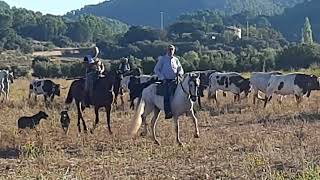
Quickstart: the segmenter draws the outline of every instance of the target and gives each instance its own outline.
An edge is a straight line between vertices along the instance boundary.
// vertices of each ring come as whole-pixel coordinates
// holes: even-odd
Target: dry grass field
[[[221,103],[219,110],[211,103],[205,100],[205,110],[197,112],[200,128],[200,139],[193,138],[193,125],[190,117],[181,116],[181,138],[186,147],[179,147],[176,143],[173,123],[169,120],[165,120],[162,114],[158,124],[158,136],[162,145],[158,146],[153,143],[150,133],[146,138],[138,137],[132,140],[126,134],[133,112],[129,110],[123,111],[117,110],[112,113],[112,126],[114,134],[110,136],[106,128],[105,113],[101,112],[101,121],[94,134],[78,134],[75,107],[69,113],[72,120],[69,134],[65,135],[60,127],[59,114],[68,90],[62,90],[62,96],[57,98],[50,109],[44,108],[43,98],[39,97],[37,103],[28,100],[28,79],[20,79],[13,82],[10,102],[0,103],[0,179],[288,179],[320,179],[320,92],[314,93],[297,108],[292,97],[287,97],[281,106],[274,100],[266,109],[262,109],[262,103],[255,107],[251,104],[251,98],[239,104],[233,104],[231,94],[227,98],[220,96],[218,97]],[[41,122],[36,131],[28,130],[18,134],[17,125],[17,120],[20,116],[33,115],[40,110],[44,110],[49,114],[49,118]],[[94,116],[93,109],[89,109],[84,115],[88,126],[92,127]],[[64,87],[69,87],[70,81],[60,80],[53,80],[63,84]]]

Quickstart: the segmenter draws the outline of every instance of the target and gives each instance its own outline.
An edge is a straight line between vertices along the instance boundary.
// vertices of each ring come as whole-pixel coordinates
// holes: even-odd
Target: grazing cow
[[[154,83],[158,81],[158,80],[157,76],[143,75],[139,75],[141,76],[131,76],[129,81],[128,84],[129,94],[130,108],[134,109],[134,101],[136,98],[140,98],[142,94],[143,89],[149,86],[149,85]]]
[[[274,93],[282,95],[291,95],[289,94],[295,95],[295,98],[298,105],[302,100],[302,96],[306,95],[308,98],[310,95],[312,90],[320,90],[319,78],[313,75],[309,75],[301,73],[290,73],[292,74],[280,75],[272,75],[270,78],[266,91],[266,96],[265,100],[264,107],[266,107],[268,101],[270,101]]]
[[[47,102],[47,98],[49,97],[51,102],[53,101],[55,95],[60,96],[60,84],[57,84],[50,80],[40,79],[36,79],[31,81],[29,88],[29,100],[33,92],[35,95],[35,100],[37,100],[37,95],[43,94],[45,102]]]
[[[218,104],[216,94],[217,89],[218,90],[229,91],[235,94],[234,99],[235,102],[236,100],[240,101],[240,95],[243,91],[244,92],[246,97],[249,94],[250,90],[250,83],[249,79],[243,77],[238,73],[234,72],[224,73],[216,72],[212,74],[211,74],[209,78],[210,82],[209,83],[209,98],[213,97]]]
[[[0,97],[3,93],[5,99],[7,100],[9,96],[10,87],[10,83],[14,83],[13,82],[14,77],[13,72],[9,72],[8,70],[0,70]]]
[[[36,115],[30,117],[24,116],[19,118],[18,121],[18,128],[20,129],[24,129],[28,127],[31,129],[33,129],[39,124],[41,119],[47,119],[48,115],[45,112],[41,111],[39,113],[35,114]]]
[[[70,123],[70,118],[68,114],[68,111],[67,110],[63,110],[62,112],[61,110],[60,117],[60,121],[63,131],[64,129],[65,134],[69,133],[68,132],[68,130]]]
[[[264,98],[259,97],[259,91],[264,93],[265,94],[266,94],[266,90],[271,76],[274,75],[280,75],[283,73],[279,72],[252,72],[250,80],[251,87],[253,91],[253,104],[255,104],[257,98],[260,100],[264,100]]]

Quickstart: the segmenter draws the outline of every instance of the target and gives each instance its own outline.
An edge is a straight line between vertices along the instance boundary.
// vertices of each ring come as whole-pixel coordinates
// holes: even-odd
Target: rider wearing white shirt
[[[174,56],[175,51],[175,47],[173,45],[169,45],[167,49],[167,53],[166,55],[159,58],[157,63],[154,69],[154,73],[157,75],[160,80],[162,80],[165,86],[164,105],[165,115],[166,113],[165,118],[168,119],[172,118],[172,114],[170,100],[172,93],[173,86],[177,77],[177,76],[181,76],[185,73],[178,58]]]

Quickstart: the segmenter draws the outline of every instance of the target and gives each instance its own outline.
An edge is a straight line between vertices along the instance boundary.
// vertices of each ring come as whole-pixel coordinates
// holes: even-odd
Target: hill
[[[301,39],[301,27],[302,29],[305,21],[305,17],[309,17],[311,23],[314,36],[315,39],[320,40],[320,24],[317,20],[320,15],[319,9],[320,5],[320,1],[318,0],[312,0],[296,5],[295,7],[286,9],[283,14],[269,18],[273,27],[281,31],[284,36],[289,40],[298,41]]]
[[[280,14],[284,9],[295,5],[304,1],[305,0],[214,0],[216,1],[208,0],[200,0],[196,1],[192,0],[160,0],[162,1],[154,0],[110,0],[94,5],[89,5],[79,10],[75,10],[67,14],[67,16],[86,14],[92,14],[94,15],[108,17],[120,20],[132,25],[147,25],[155,27],[160,27],[160,12],[164,11],[165,25],[167,25],[174,21],[180,15],[198,10],[209,9],[219,10],[227,13],[228,14],[234,14],[248,10],[253,11],[258,15],[269,15]]]

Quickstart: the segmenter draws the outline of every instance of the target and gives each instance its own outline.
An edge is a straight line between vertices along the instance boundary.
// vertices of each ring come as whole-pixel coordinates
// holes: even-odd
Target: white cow
[[[234,98],[235,102],[236,100],[240,101],[240,93],[244,92],[246,97],[250,91],[250,80],[243,77],[238,73],[234,72],[225,73],[215,72],[217,73],[212,73],[209,78],[209,97],[213,97],[216,102],[217,102],[216,91],[219,90],[225,91],[229,91],[235,94]]]
[[[309,75],[300,73],[290,73],[292,74],[282,75],[272,75],[270,78],[266,91],[266,95],[264,107],[266,107],[267,102],[271,100],[273,94],[288,95],[295,95],[296,102],[299,104],[302,100],[302,96],[306,95],[308,98],[310,95],[312,90],[320,90],[320,87],[319,78],[313,75]]]
[[[250,82],[253,93],[253,103],[254,105],[256,101],[256,97],[257,98],[261,100],[264,100],[264,98],[261,98],[259,95],[259,91],[265,94],[268,84],[269,81],[271,76],[274,75],[280,75],[283,73],[277,72],[253,72],[251,75]]]

